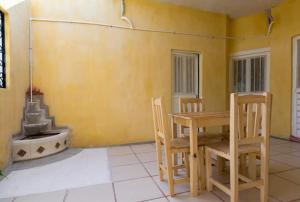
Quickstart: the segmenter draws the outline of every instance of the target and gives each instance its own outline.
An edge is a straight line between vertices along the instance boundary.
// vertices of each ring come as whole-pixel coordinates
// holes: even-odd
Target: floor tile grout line
[[[68,194],[69,190],[67,188],[65,191],[64,199],[63,197],[63,202],[67,202],[66,201]]]
[[[288,151],[283,151],[277,150],[276,148],[274,149],[270,149],[271,152],[271,150],[275,152],[280,152],[279,155],[281,154],[285,154],[296,153],[300,152],[300,149]],[[276,154],[272,154],[275,155],[276,157]],[[299,145],[300,147],[300,144]]]
[[[139,201],[137,202],[147,202],[158,199],[164,199],[162,198],[166,199],[166,197],[162,196],[164,197],[157,197],[150,199]]]
[[[279,202],[284,202],[278,198],[272,195],[270,193],[269,196],[271,196],[273,198],[279,201]],[[275,175],[277,177],[282,179],[288,181],[289,183],[290,181],[287,180],[279,176]],[[295,184],[295,183],[291,182],[291,183]],[[297,200],[297,199],[293,199],[293,200]],[[290,202],[290,201],[287,201]],[[296,184],[297,185],[297,184]]]
[[[299,168],[292,168],[290,169],[285,170],[274,172],[270,172],[269,170],[269,174],[278,174],[291,171],[295,170],[299,170]]]
[[[111,157],[122,156],[126,156],[133,155],[133,153],[118,154],[109,154],[109,153],[108,151],[108,156]],[[156,152],[154,151],[146,151],[142,152],[138,152],[137,154],[142,154]]]
[[[288,179],[282,177],[275,174],[275,176],[287,181],[296,185],[300,186],[300,183],[296,183]]]
[[[155,153],[157,151],[146,151],[144,152],[138,152],[135,154],[144,154],[151,153]]]
[[[133,180],[142,179],[148,178],[152,176],[143,176],[145,177],[141,177],[131,178],[122,180],[112,181],[115,183],[119,183]]]
[[[110,168],[113,168],[125,166],[135,165],[139,165],[141,163],[139,162],[134,162],[136,163],[132,163],[121,165],[115,165],[113,166],[109,165]]]
[[[274,196],[270,194],[270,191],[269,194],[269,199],[271,197],[279,202],[283,202],[283,201]]]
[[[116,194],[114,182],[112,182],[112,186],[114,197],[114,201],[117,202]]]
[[[165,198],[167,198],[167,197],[163,191],[160,187],[156,182],[153,177],[152,177],[150,173],[146,168],[143,163],[138,157],[135,152],[132,148],[133,147],[130,147],[134,154],[135,156],[136,154],[136,159],[137,157],[143,167],[146,171],[150,177],[153,182]]]
[[[298,199],[294,199],[290,201],[287,202],[296,202],[300,200],[300,198],[296,198]]]
[[[297,153],[296,152],[293,152],[289,154],[292,155],[294,157],[299,157],[300,159],[300,155],[297,155],[293,154],[293,153]],[[300,151],[298,151],[297,154],[299,152],[300,154]]]
[[[295,151],[287,152],[283,152],[275,150],[277,152],[281,152],[277,154],[270,154],[270,157],[282,155],[286,155],[290,154],[295,157],[300,157],[300,156],[292,154],[293,153],[300,152],[300,151]]]
[[[285,162],[283,162],[279,160],[270,158],[270,160],[275,161],[280,163],[285,164],[289,166],[294,168],[298,168],[299,170],[300,166],[296,166],[289,164]],[[299,159],[300,159],[300,158],[299,157]]]
[[[211,193],[223,202],[225,202],[225,200],[217,194],[216,194],[214,190],[209,193]]]
[[[145,161],[147,162],[138,161],[138,162],[126,164],[122,165],[124,164],[120,165],[109,165],[110,168],[120,167],[124,166],[137,165],[141,163],[152,163],[157,161]],[[137,156],[134,157],[139,158]]]

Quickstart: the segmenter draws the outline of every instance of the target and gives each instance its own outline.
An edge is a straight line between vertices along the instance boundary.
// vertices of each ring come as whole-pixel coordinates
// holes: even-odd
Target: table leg
[[[190,126],[190,184],[191,192],[192,196],[197,196],[198,194],[198,183],[199,181],[197,169],[198,155],[198,149],[197,128],[195,123],[193,122],[195,121],[191,121]]]
[[[226,160],[223,158],[219,156],[217,156],[217,171],[218,175],[220,175],[224,173],[225,171],[226,164]],[[224,134],[228,133],[229,131],[229,129],[227,125],[226,126],[222,126],[221,129],[221,133]]]
[[[173,128],[172,126],[172,138],[176,138],[178,137],[177,130],[177,124],[175,123],[174,122],[172,117]],[[176,164],[177,166],[178,162],[178,157],[177,153],[176,153],[172,155],[172,160],[174,168]],[[176,169],[174,169],[174,175],[177,176],[178,174],[178,170]]]
[[[256,180],[256,155],[255,153],[251,153],[250,155],[249,153],[249,158],[248,173],[248,177],[252,180]]]
[[[219,156],[217,156],[217,163],[216,168],[217,166],[217,171],[218,175],[222,175],[225,171],[226,160],[223,158]]]

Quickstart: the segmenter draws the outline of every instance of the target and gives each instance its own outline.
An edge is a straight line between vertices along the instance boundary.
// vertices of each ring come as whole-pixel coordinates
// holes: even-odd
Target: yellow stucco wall
[[[287,0],[272,9],[272,14],[275,19],[275,23],[273,27],[271,35],[268,37],[248,37],[246,36],[262,35],[266,33],[266,19],[263,13],[247,17],[244,17],[230,21],[230,34],[233,36],[245,36],[248,38],[244,40],[229,41],[229,54],[240,51],[245,50],[267,47],[271,48],[270,86],[270,91],[274,94],[272,114],[272,134],[279,137],[288,138],[291,133],[291,125],[292,118],[291,114],[292,100],[292,37],[300,34],[300,14],[299,9],[300,5],[300,1],[296,0]]]
[[[266,22],[267,24],[265,13],[259,13],[259,14],[248,16],[237,18],[238,19],[229,20],[229,35],[231,36],[238,37],[242,37],[240,38],[247,37],[244,39],[237,39],[229,40],[228,52],[229,54],[241,51],[254,49],[261,48],[269,47],[269,38],[265,36],[267,29]]]
[[[246,37],[244,40],[228,40],[203,38],[170,34],[152,33],[101,27],[90,25],[43,22],[33,22],[33,51],[34,85],[40,88],[45,94],[45,100],[50,108],[50,113],[56,117],[57,125],[68,125],[73,131],[72,146],[93,146],[119,144],[153,140],[152,123],[150,100],[152,96],[162,95],[166,97],[168,112],[171,108],[171,49],[195,51],[201,54],[200,89],[202,96],[206,98],[208,110],[224,110],[228,103],[228,55],[241,51],[267,47],[271,47],[270,90],[274,95],[272,121],[272,134],[287,139],[291,132],[291,101],[292,63],[291,59],[292,37],[300,33],[299,13],[300,1],[288,0],[272,9],[276,22],[270,36],[264,37],[266,30],[266,21],[264,13],[243,17],[229,21],[226,16],[148,0],[126,0],[126,14],[134,23],[136,27],[223,36],[225,35]],[[8,9],[10,34],[9,59],[9,88],[0,91],[0,170],[9,162],[11,135],[19,131],[25,92],[28,85],[28,22],[30,8],[32,17],[66,20],[88,21],[127,26],[120,18],[120,0],[93,0],[89,1],[79,0],[31,0],[31,7],[27,0]]]
[[[171,108],[171,49],[196,51],[202,55],[201,94],[206,98],[208,110],[224,110],[226,95],[226,40],[213,39],[167,34],[153,33],[125,30],[88,25],[41,22],[33,22],[33,50],[34,84],[45,93],[45,102],[49,105],[51,114],[55,116],[58,125],[66,125],[72,128],[73,132],[72,142],[74,146],[91,146],[119,144],[153,140],[151,105],[150,101],[151,97],[163,95],[166,99],[169,112]],[[215,14],[169,4],[164,4],[148,0],[126,0],[127,15],[134,23],[138,27],[169,30],[224,36],[227,31],[227,17],[220,14]],[[32,16],[36,18],[46,18],[64,20],[82,20],[127,26],[120,18],[120,0],[93,0],[89,1],[79,0],[50,0],[32,0]]]
[[[3,169],[9,161],[11,150],[11,139],[12,135],[20,131],[23,106],[25,101],[25,92],[29,82],[28,77],[28,19],[30,15],[30,7],[28,1],[24,1],[12,7],[7,8],[6,19],[6,37],[7,65],[8,87],[5,89],[0,89],[0,169]],[[3,8],[6,9],[5,4],[4,4]]]

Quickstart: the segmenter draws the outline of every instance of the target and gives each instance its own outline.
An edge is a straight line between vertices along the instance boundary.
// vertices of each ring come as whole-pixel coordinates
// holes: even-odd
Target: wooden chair
[[[204,99],[202,98],[188,98],[180,97],[179,100],[179,111],[180,113],[197,112],[203,112],[204,110]],[[183,137],[185,136],[185,129],[188,127],[180,126],[180,136]],[[205,128],[202,128],[202,132],[205,132]]]
[[[204,98],[192,98],[180,97],[179,100],[179,109],[180,113],[197,112],[204,112],[205,110],[205,102]],[[223,126],[221,132],[219,133],[208,133],[206,132],[206,128],[200,128],[199,134],[197,135],[202,136],[206,136],[212,138],[217,138],[222,140],[224,139],[228,139],[229,134],[229,130],[227,126]],[[219,157],[217,160],[217,165],[218,173],[221,174],[225,169],[225,160]],[[186,137],[185,130],[188,127],[180,126],[180,137]],[[204,147],[200,149],[203,150],[203,156],[204,154]],[[204,163],[204,160],[200,161]],[[204,166],[206,165],[202,165],[200,167]],[[205,181],[205,176],[203,178]]]
[[[179,111],[180,113],[199,112],[204,112],[205,110],[205,106],[204,99],[202,98],[188,98],[180,97],[179,100]],[[221,136],[228,136],[228,130],[225,125],[222,129],[221,133],[206,133],[206,128],[201,128],[199,135]],[[188,127],[180,126],[180,136],[185,137],[183,136],[187,136],[184,133],[184,129]]]
[[[173,196],[174,194],[174,184],[187,183],[189,182],[188,176],[182,179],[174,179],[174,170],[180,168],[185,168],[189,171],[188,161],[188,157],[187,153],[189,152],[189,140],[186,138],[172,138],[167,115],[165,107],[164,99],[161,97],[157,98],[152,98],[152,107],[154,124],[155,140],[156,144],[157,162],[160,180],[163,181],[164,174],[168,175],[167,176],[168,186],[170,195]],[[185,164],[173,166],[172,155],[178,153],[186,153],[184,163]],[[166,164],[166,166],[163,165],[162,149],[164,149]]]
[[[231,94],[230,111],[230,135],[229,142],[224,142],[205,146],[207,191],[211,191],[213,185],[217,187],[226,193],[231,197],[231,202],[238,202],[238,193],[239,191],[255,187],[260,189],[260,198],[262,202],[268,202],[268,179],[269,143],[270,124],[271,112],[271,103],[272,97],[270,93],[265,93],[261,95],[245,95]],[[246,153],[248,156],[255,155],[260,152],[261,163],[260,172],[260,179],[251,179],[244,175],[240,174],[238,165],[239,163],[239,156]],[[214,154],[222,157],[230,161],[230,188],[224,185],[212,178],[211,155]],[[259,133],[259,127],[261,127],[261,133]],[[244,183],[239,183],[240,181]]]
[[[179,100],[179,110],[181,113],[194,112],[200,112],[204,111],[204,99],[202,98],[188,98],[180,97]]]
[[[170,195],[173,196],[174,194],[174,184],[189,183],[189,156],[190,146],[189,137],[181,138],[173,138],[172,132],[170,129],[164,101],[162,97],[157,98],[152,98],[152,106],[154,126],[155,137],[157,158],[157,163],[159,174],[160,180],[163,181],[164,174],[168,175],[167,176],[168,186]],[[199,151],[199,172],[201,172],[199,181],[201,181],[200,185],[203,185],[204,181],[205,175],[203,175],[205,171],[204,160],[204,145],[216,142],[221,141],[221,139],[205,137],[199,137],[198,141]],[[174,165],[174,160],[172,157],[176,154],[180,153],[184,153],[184,160],[182,164],[178,165]],[[185,167],[186,171],[186,175],[184,178],[174,179],[174,174],[177,170]],[[166,165],[163,164],[162,150],[164,150]],[[203,189],[205,187],[199,187]]]

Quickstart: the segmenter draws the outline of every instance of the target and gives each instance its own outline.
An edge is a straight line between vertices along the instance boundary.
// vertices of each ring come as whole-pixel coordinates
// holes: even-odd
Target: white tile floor
[[[111,147],[107,149],[107,157],[110,173],[111,182],[76,188],[70,188],[58,191],[24,196],[0,199],[0,202],[81,202],[108,202],[112,201],[123,202],[145,201],[162,202],[172,201],[173,202],[179,202],[183,201],[188,202],[200,201],[204,202],[209,201],[214,202],[229,201],[229,197],[221,191],[215,188],[213,192],[205,192],[197,197],[191,197],[189,194],[189,185],[177,185],[175,190],[177,194],[173,199],[168,195],[166,182],[160,182],[157,174],[155,152],[155,148],[154,144],[143,144],[137,145]],[[270,176],[270,202],[300,202],[300,143],[295,143],[271,138],[271,145]],[[256,188],[240,192],[240,202],[254,202],[259,201],[259,192]],[[74,169],[78,166],[74,161],[73,163]],[[27,164],[34,164],[34,161],[28,161]],[[224,182],[228,179],[223,176]]]
[[[39,193],[61,191],[61,190],[80,187],[111,182],[108,160],[107,149],[103,148],[97,148],[93,149],[69,149],[56,155],[51,156],[35,160],[16,163],[12,165],[6,179],[0,180],[0,198],[9,197],[20,196]]]

